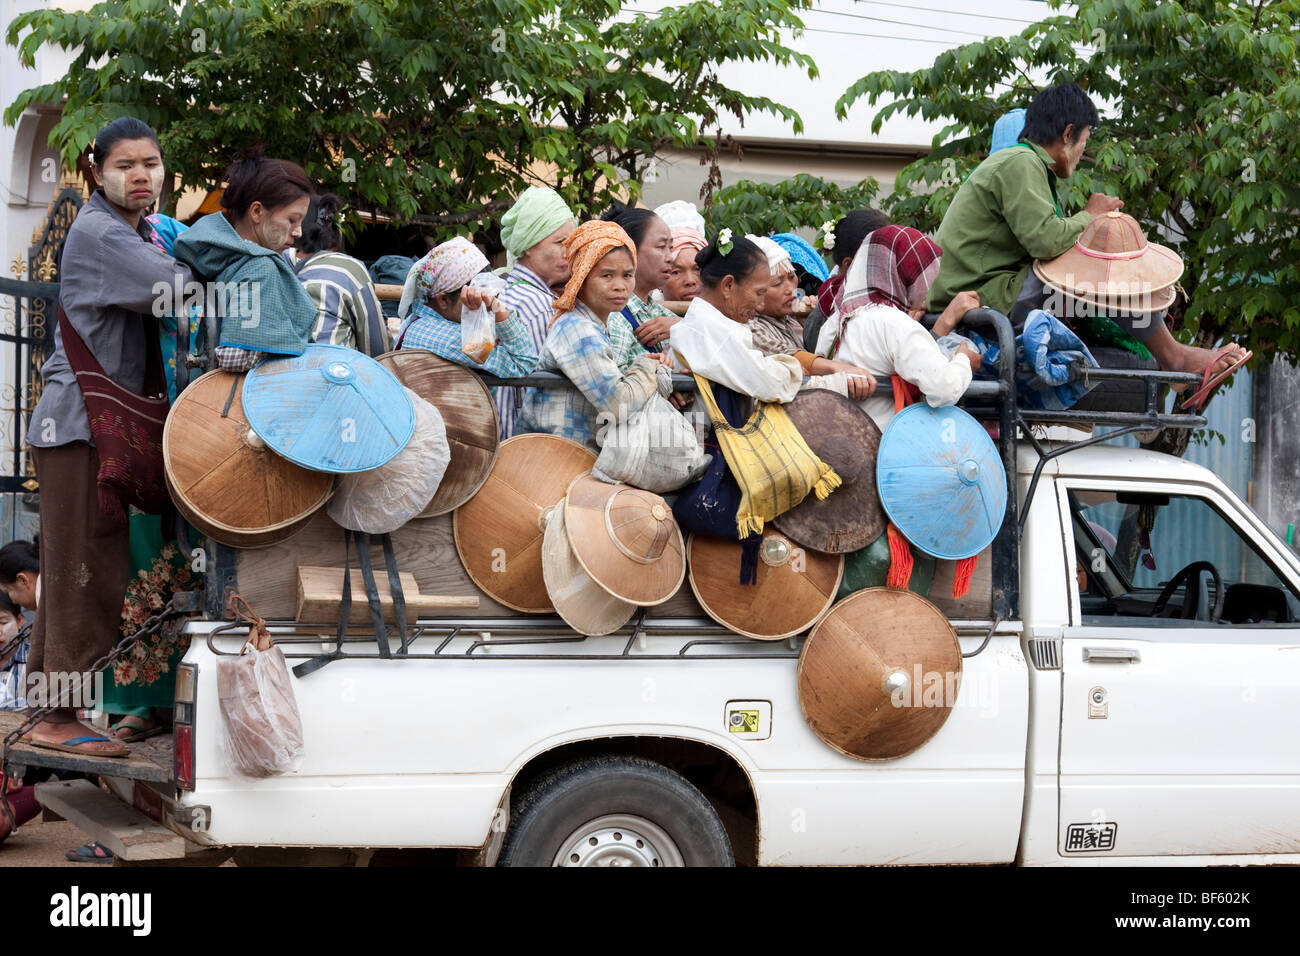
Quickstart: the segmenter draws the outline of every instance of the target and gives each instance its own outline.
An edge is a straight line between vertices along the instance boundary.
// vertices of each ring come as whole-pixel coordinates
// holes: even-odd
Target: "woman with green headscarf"
[[[553,313],[556,296],[571,275],[564,242],[577,226],[574,216],[560,196],[551,188],[529,187],[502,218],[501,239],[507,253],[509,269],[505,277],[506,285],[498,297],[504,308],[517,312],[527,329],[536,351],[540,355]],[[503,440],[514,435],[523,397],[523,388],[499,388],[494,390],[501,424],[500,436]]]

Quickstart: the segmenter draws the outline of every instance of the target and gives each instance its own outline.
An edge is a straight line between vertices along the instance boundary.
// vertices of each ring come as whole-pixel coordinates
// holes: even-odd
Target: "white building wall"
[[[785,35],[784,44],[814,58],[820,75],[811,81],[800,68],[731,64],[719,71],[722,81],[749,94],[762,95],[795,109],[804,122],[804,132],[797,137],[789,121],[765,114],[751,116],[743,125],[728,115],[721,130],[746,144],[763,143],[763,148],[747,149],[744,160],[728,156],[720,160],[724,186],[741,179],[772,182],[802,171],[848,186],[870,175],[881,182],[882,194],[892,190],[894,175],[914,157],[927,151],[943,124],[900,115],[889,119],[878,134],[870,128],[877,109],[861,99],[842,121],[835,116],[835,102],[859,77],[878,69],[913,71],[927,67],[941,51],[992,35],[1011,35],[1054,12],[1037,0],[989,0],[977,7],[963,0],[822,0],[815,9],[799,14],[806,28],[801,36]],[[670,153],[662,165],[662,174],[645,189],[645,203],[652,206],[676,197],[695,200],[706,175],[696,153]],[[624,12],[657,11],[675,4],[666,0],[634,0],[625,4]],[[782,150],[782,141],[800,149]]]

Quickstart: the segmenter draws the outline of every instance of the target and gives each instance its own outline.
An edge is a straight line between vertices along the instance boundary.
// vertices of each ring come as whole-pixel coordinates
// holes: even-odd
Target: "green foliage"
[[[158,130],[169,168],[184,185],[205,188],[220,182],[232,153],[260,144],[272,155],[300,160],[314,181],[349,198],[353,207],[430,225],[481,225],[497,216],[527,184],[555,185],[581,214],[599,210],[615,197],[640,194],[640,179],[655,154],[668,147],[695,147],[724,114],[774,113],[802,128],[798,115],[784,105],[725,86],[717,72],[726,63],[755,62],[796,66],[815,76],[812,60],[781,45],[782,32],[803,29],[796,13],[812,0],[699,0],[652,15],[619,16],[618,0],[463,0],[430,4],[415,0],[235,0],[107,0],[80,14],[47,8],[21,14],[8,26],[7,39],[27,65],[44,42],[79,51],[66,76],[51,84],[23,91],[4,113],[9,124],[29,105],[65,101],[51,140],[71,166],[104,122],[118,115],[137,115]]]
[[[1211,0],[1075,0],[1076,16],[1052,16],[1009,38],[997,37],[941,53],[929,68],[910,73],[882,70],[854,82],[836,106],[841,117],[860,98],[887,104],[874,116],[874,131],[895,113],[949,122],[934,139],[932,154],[904,168],[886,205],[894,220],[934,230],[959,184],[986,153],[994,121],[1009,109],[1026,105],[1042,83],[1077,81],[1090,91],[1102,112],[1102,127],[1092,135],[1082,168],[1062,185],[1062,202],[1077,210],[1094,190],[1119,196],[1153,239],[1175,247],[1188,265],[1181,282],[1191,300],[1173,310],[1177,329],[1206,344],[1229,336],[1266,355],[1300,356],[1300,164],[1295,163],[1300,135],[1293,118],[1300,103],[1296,31],[1300,0],[1228,3]]]
[[[711,233],[726,226],[739,234],[751,233],[762,235],[794,231],[802,227],[817,229],[823,222],[838,220],[849,210],[871,206],[877,197],[879,186],[875,179],[867,178],[852,186],[845,187],[808,174],[801,173],[773,184],[743,180],[719,191],[706,212],[706,219]]]

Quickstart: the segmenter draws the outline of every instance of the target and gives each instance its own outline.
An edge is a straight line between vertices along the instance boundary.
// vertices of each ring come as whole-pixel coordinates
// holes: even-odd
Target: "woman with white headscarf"
[[[456,363],[485,371],[502,378],[520,377],[535,371],[538,361],[537,349],[518,313],[508,309],[487,291],[470,284],[489,263],[483,253],[466,238],[456,237],[437,246],[413,266],[408,276],[399,310],[404,322],[397,344],[397,348],[423,348]],[[495,314],[496,344],[480,363],[465,353],[460,320],[462,309],[474,309],[484,305]]]
[[[695,256],[707,245],[704,220],[693,203],[683,200],[675,200],[656,207],[654,212],[669,227],[671,238],[668,260],[669,274],[662,286],[663,299],[667,302],[690,302],[701,290],[700,272]]]

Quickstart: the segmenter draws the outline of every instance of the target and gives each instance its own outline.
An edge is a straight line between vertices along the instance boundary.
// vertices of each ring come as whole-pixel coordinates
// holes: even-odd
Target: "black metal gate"
[[[34,538],[38,525],[38,487],[31,457],[25,449],[31,414],[41,394],[43,383],[40,370],[53,347],[53,329],[57,311],[59,270],[63,248],[70,227],[85,199],[77,187],[64,187],[52,201],[44,224],[35,234],[25,257],[15,257],[9,268],[14,278],[0,277],[0,526],[1,544],[16,537]]]

